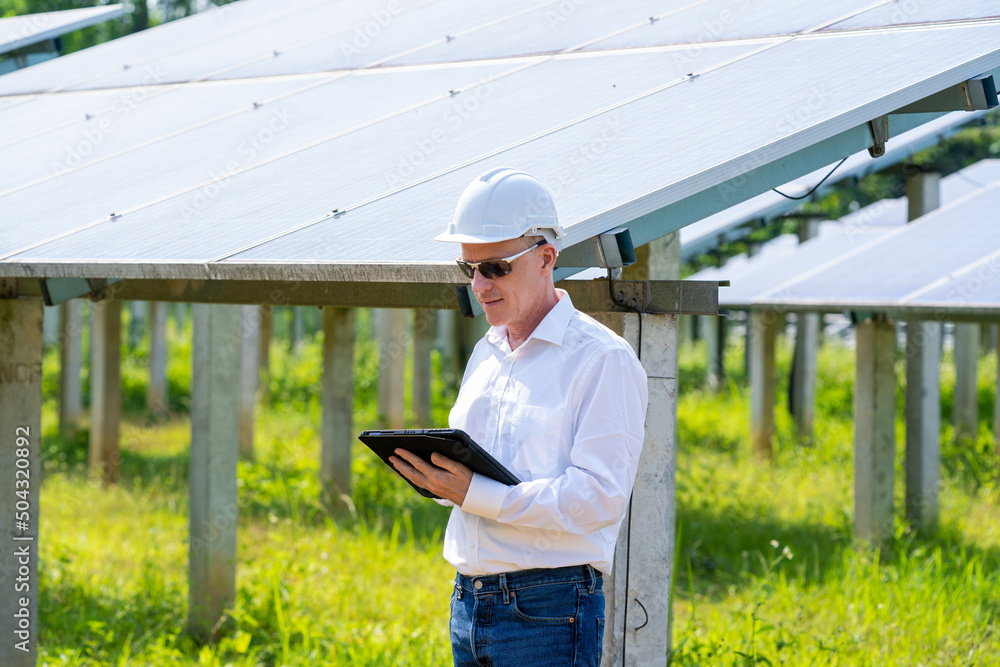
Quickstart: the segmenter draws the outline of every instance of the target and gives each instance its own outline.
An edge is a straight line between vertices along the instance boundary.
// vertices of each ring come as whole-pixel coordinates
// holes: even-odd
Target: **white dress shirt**
[[[448,419],[451,427],[463,430],[523,482],[511,487],[475,473],[462,506],[453,508],[445,535],[444,556],[461,574],[476,576],[525,569],[589,564],[606,574],[611,574],[614,549],[633,485],[643,441],[647,394],[646,374],[632,349],[623,339],[588,316],[575,309],[566,291],[558,290],[560,300],[516,351],[510,348],[505,327],[492,327],[475,347],[465,372],[459,394]]]

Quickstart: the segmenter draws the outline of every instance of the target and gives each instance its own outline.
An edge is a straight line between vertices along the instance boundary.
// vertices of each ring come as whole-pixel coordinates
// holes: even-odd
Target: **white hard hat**
[[[453,220],[448,225],[447,230],[434,238],[439,241],[465,243],[493,243],[525,236],[542,236],[559,251],[565,234],[558,222],[551,196],[541,183],[526,173],[508,167],[501,167],[489,171],[474,180],[465,190],[458,202]]]

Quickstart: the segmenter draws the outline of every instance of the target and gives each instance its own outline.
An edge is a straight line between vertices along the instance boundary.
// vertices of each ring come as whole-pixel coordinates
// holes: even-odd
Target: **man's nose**
[[[489,289],[492,287],[492,281],[484,277],[480,270],[477,267],[472,279],[472,289],[476,294]]]

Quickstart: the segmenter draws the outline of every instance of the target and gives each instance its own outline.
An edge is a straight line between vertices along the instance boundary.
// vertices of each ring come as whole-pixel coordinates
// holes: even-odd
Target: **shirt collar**
[[[565,290],[557,288],[556,293],[560,296],[559,300],[532,332],[525,341],[525,343],[533,339],[540,339],[558,345],[562,344],[565,333],[574,314],[575,310],[569,295]],[[486,336],[488,341],[497,347],[505,348],[507,344],[507,328],[503,326],[489,328]]]

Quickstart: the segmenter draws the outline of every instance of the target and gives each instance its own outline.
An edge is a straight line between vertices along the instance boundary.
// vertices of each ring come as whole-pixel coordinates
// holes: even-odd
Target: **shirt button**
[[[482,581],[476,580],[473,585],[476,590],[478,590],[482,589],[483,585]]]

